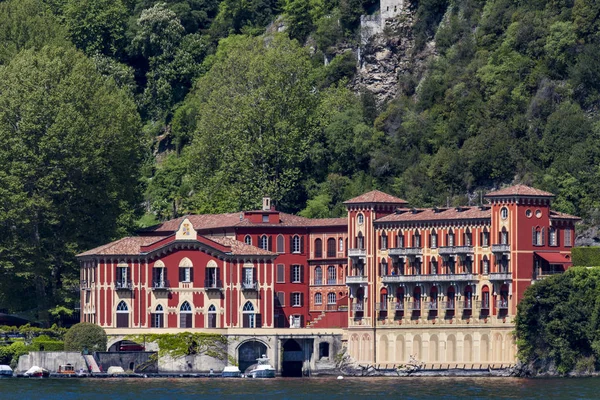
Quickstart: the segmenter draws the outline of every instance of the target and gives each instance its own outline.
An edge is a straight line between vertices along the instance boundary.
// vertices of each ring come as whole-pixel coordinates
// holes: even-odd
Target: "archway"
[[[488,335],[485,334],[481,336],[480,343],[480,361],[485,363],[489,361],[489,356],[488,358],[489,352],[489,339]]]
[[[447,361],[449,362],[453,362],[457,361],[456,358],[456,339],[454,335],[449,335],[446,341],[447,349]]]
[[[143,351],[146,349],[143,345],[133,341],[127,340],[121,340],[112,344],[108,349],[109,352],[116,352],[123,351],[121,352],[136,351]]]
[[[297,341],[292,339],[287,339],[283,345],[283,354],[282,371],[281,373],[282,377],[302,377],[302,369],[304,357],[303,354],[302,347]]]
[[[245,371],[249,367],[254,364],[256,364],[256,359],[267,353],[267,349],[266,345],[258,341],[247,341],[240,345],[238,349],[238,359],[239,367],[240,371]]]
[[[388,339],[386,335],[384,335],[380,337],[379,346],[380,353],[379,357],[379,361],[384,362],[388,361],[388,355],[389,343]]]
[[[439,341],[437,335],[433,335],[430,337],[429,344],[429,361],[432,362],[437,362],[438,360],[438,355]]]
[[[463,344],[464,348],[464,361],[467,362],[471,362],[473,361],[472,352],[472,345],[473,341],[471,335],[466,335],[464,338]]]

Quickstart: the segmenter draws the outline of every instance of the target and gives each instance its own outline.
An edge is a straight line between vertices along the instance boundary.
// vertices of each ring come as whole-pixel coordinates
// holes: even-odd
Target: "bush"
[[[572,257],[572,261],[574,266],[584,266],[589,267],[596,266],[600,266],[600,247],[576,247],[571,250]]]
[[[37,337],[32,340],[32,346],[38,351],[64,351],[64,341],[54,340],[46,335],[42,335]]]
[[[65,334],[64,343],[64,351],[82,351],[86,349],[91,352],[96,351],[105,351],[107,346],[107,337],[105,331],[97,325],[90,323],[79,323],[70,328],[68,332]]]

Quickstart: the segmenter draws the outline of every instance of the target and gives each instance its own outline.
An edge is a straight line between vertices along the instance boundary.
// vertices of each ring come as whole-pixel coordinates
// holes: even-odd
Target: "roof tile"
[[[537,189],[522,184],[518,184],[488,193],[483,197],[490,197],[513,196],[523,196],[546,197],[553,197],[555,196],[551,193]]]
[[[374,190],[351,199],[344,202],[344,204],[351,204],[374,203],[379,203],[400,204],[404,205],[408,204],[405,200],[401,199],[378,190]]]

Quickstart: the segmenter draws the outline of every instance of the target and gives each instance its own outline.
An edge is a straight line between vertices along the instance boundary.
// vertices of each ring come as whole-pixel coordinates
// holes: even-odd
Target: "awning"
[[[571,264],[572,262],[570,258],[569,258],[565,255],[558,252],[536,252],[535,254],[537,255],[546,261],[550,264]]]

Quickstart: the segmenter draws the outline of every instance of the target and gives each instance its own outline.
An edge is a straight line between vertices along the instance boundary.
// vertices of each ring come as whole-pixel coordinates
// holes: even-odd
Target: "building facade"
[[[351,356],[360,363],[383,364],[404,364],[410,355],[429,366],[458,363],[465,366],[513,364],[516,347],[512,335],[516,306],[528,286],[547,275],[562,272],[571,265],[570,252],[574,239],[574,225],[579,218],[550,210],[552,194],[518,184],[486,195],[487,205],[424,209],[412,208],[403,200],[376,190],[347,201],[347,218],[311,219],[278,212],[265,197],[262,210],[214,215],[193,215],[172,220],[117,241],[80,254],[82,321],[96,323],[116,337],[134,333],[174,332],[198,329],[230,335],[257,335],[276,338],[270,346],[270,339],[260,342],[261,350],[278,358],[281,347],[290,351],[282,357],[279,367],[297,370],[315,367],[318,360],[332,360],[329,350],[338,339],[344,341]],[[233,352],[242,358],[243,340]]]

